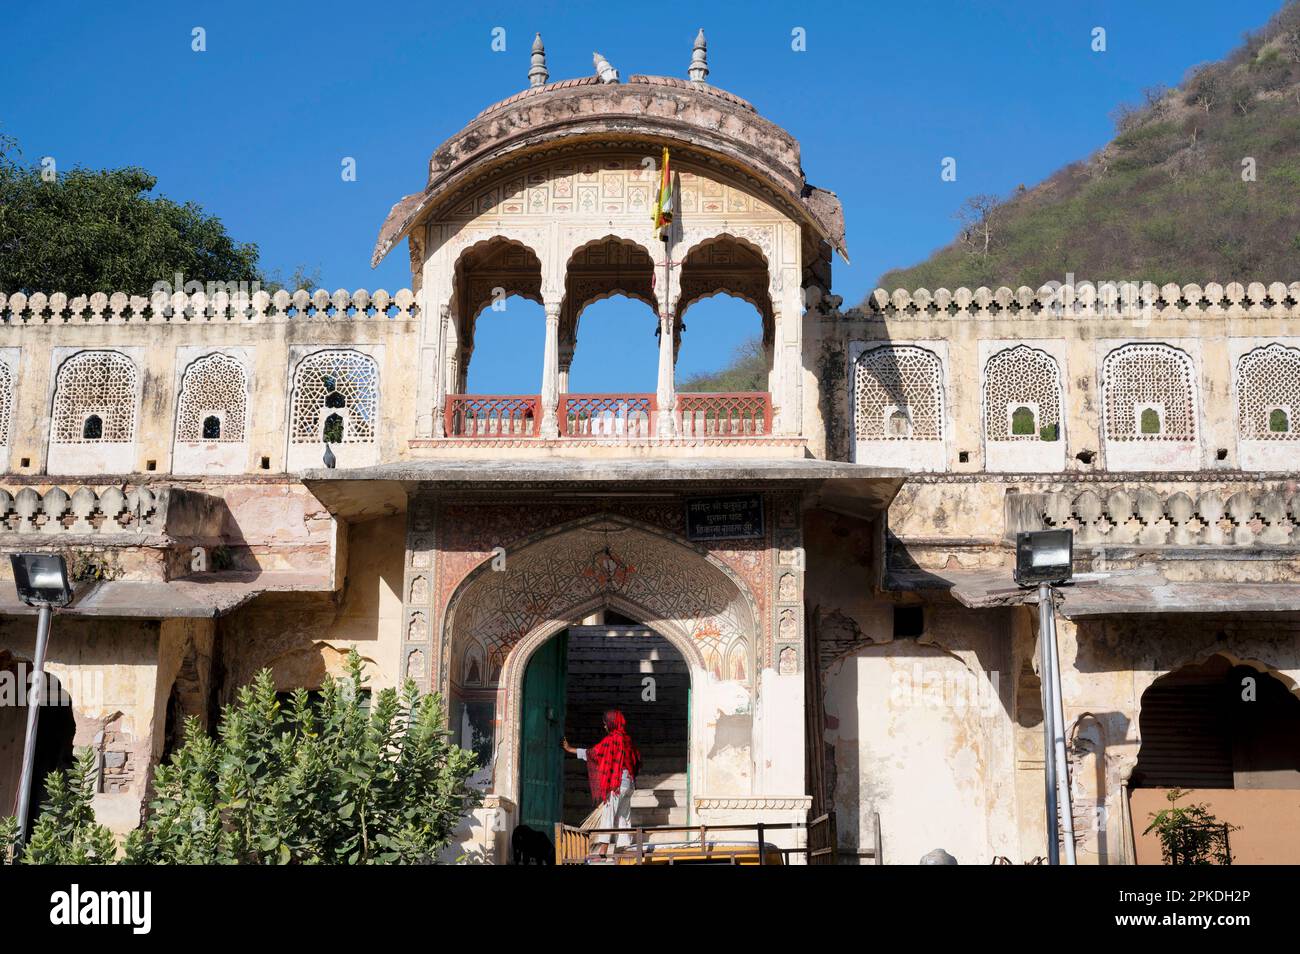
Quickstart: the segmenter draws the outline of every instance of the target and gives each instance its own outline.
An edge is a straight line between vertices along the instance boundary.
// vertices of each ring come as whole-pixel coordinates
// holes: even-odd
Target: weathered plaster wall
[[[275,313],[251,319],[186,318],[173,316],[171,320],[124,319],[75,322],[33,319],[0,323],[0,348],[19,349],[17,392],[42,399],[15,402],[5,469],[15,474],[39,474],[47,471],[55,377],[62,361],[79,350],[116,350],[134,361],[137,377],[135,440],[128,447],[129,459],[99,460],[95,445],[69,445],[56,471],[67,474],[168,472],[172,467],[180,373],[197,357],[221,350],[247,362],[249,425],[242,455],[236,466],[224,448],[213,447],[214,459],[222,471],[247,473],[284,472],[287,466],[291,356],[315,348],[359,348],[379,360],[380,414],[377,454],[382,459],[402,459],[414,419],[415,363],[406,360],[409,350],[403,343],[417,329],[417,319],[408,314],[397,318],[375,315],[298,317]],[[190,448],[179,471],[192,473],[204,464]]]
[[[1074,746],[1072,757],[1076,830],[1081,842],[1081,860],[1112,863],[1128,855],[1121,823],[1123,786],[1136,761],[1141,742],[1140,723],[1142,695],[1160,675],[1220,654],[1233,663],[1242,663],[1279,676],[1293,691],[1300,679],[1300,617],[1295,614],[1225,614],[1221,615],[1118,617],[1072,624],[1064,620],[1058,627],[1066,721],[1074,738],[1082,735],[1085,744]],[[1132,823],[1141,831],[1147,820],[1135,817]]]
[[[373,690],[395,685],[398,680],[402,608],[401,595],[405,526],[404,516],[395,516],[347,526],[347,577],[339,593],[268,593],[219,621],[225,702],[261,668],[270,667],[279,689],[317,688],[326,674],[342,675],[348,650],[355,647],[365,661]]]
[[[1002,611],[973,614],[935,607],[927,613],[926,635],[919,639],[893,639],[890,631],[865,631],[860,648],[831,664],[825,675],[825,740],[828,752],[828,781],[836,810],[842,848],[849,852],[871,847],[874,813],[879,812],[886,863],[916,863],[924,853],[941,846],[965,864],[990,862],[993,856],[1016,852],[1016,800],[1013,782],[1012,686],[1008,685],[1010,613]]]
[[[166,700],[158,701],[161,627],[157,621],[91,620],[63,617],[55,619],[47,659],[47,670],[57,678],[71,698],[76,730],[73,742],[74,748],[92,747],[100,754],[104,770],[100,793],[93,799],[98,820],[120,833],[137,826],[151,773],[151,766]],[[0,648],[23,660],[31,660],[34,650],[36,618],[0,617]]]
[[[808,325],[808,354],[848,354],[850,348],[905,341],[943,353],[946,449],[942,469],[960,473],[998,469],[1025,472],[1046,470],[1031,449],[1017,458],[1012,451],[1001,451],[992,463],[986,452],[982,409],[984,365],[990,352],[1024,342],[1049,351],[1061,365],[1064,465],[1068,471],[1175,469],[1233,470],[1238,468],[1293,469],[1300,464],[1300,441],[1272,441],[1261,453],[1258,442],[1239,439],[1234,370],[1244,352],[1272,341],[1294,346],[1294,317],[1287,309],[1158,307],[1148,314],[1102,313],[1075,316],[970,306],[969,311],[939,312],[888,309],[873,312],[832,310],[819,305]],[[1180,349],[1192,358],[1198,418],[1197,437],[1192,453],[1173,459],[1166,453],[1173,442],[1129,443],[1108,458],[1102,432],[1101,364],[1113,349],[1128,343],[1162,342]],[[851,385],[826,397],[829,446],[849,448],[853,432]],[[1079,453],[1091,451],[1091,464],[1078,459]],[[853,367],[844,368],[851,381]]]

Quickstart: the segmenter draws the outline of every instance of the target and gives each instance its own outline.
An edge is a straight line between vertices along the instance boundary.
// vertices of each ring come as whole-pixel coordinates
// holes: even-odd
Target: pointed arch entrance
[[[599,515],[548,531],[507,552],[501,570],[485,564],[469,575],[449,601],[443,638],[443,689],[451,703],[453,723],[462,742],[492,761],[493,793],[518,804],[525,674],[534,655],[555,636],[600,612],[616,613],[661,638],[682,657],[690,684],[727,679],[742,695],[749,695],[755,670],[753,653],[759,643],[754,600],[743,583],[711,555],[659,530],[619,517]],[[707,753],[698,713],[691,711],[686,770],[703,784]]]

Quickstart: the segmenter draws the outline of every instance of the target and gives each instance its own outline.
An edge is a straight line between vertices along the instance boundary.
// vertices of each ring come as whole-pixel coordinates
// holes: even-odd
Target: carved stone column
[[[557,413],[559,389],[559,371],[558,338],[561,301],[549,298],[545,301],[546,323],[544,355],[541,388],[541,415],[540,436],[547,439],[558,439],[558,420]]]
[[[558,383],[559,394],[569,393],[569,377],[571,365],[576,345],[572,340],[561,343],[559,350]]]
[[[437,325],[435,353],[440,363],[434,372],[435,382],[435,389],[432,428],[432,433],[435,438],[446,437],[445,415],[448,379],[445,366],[449,352],[448,346],[449,306],[443,305],[440,309],[440,314]]]
[[[661,309],[659,328],[659,358],[656,400],[658,412],[657,436],[661,438],[670,438],[676,436],[675,406],[676,401],[675,376],[674,321],[666,300]]]

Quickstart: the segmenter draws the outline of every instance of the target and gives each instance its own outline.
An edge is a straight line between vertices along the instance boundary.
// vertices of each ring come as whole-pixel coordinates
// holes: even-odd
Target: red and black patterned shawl
[[[607,734],[599,743],[589,749],[587,755],[587,768],[592,797],[595,802],[603,802],[610,794],[618,791],[621,785],[622,773],[626,770],[634,780],[637,776],[641,762],[640,754],[627,731],[625,717],[620,710],[609,710],[605,715]]]

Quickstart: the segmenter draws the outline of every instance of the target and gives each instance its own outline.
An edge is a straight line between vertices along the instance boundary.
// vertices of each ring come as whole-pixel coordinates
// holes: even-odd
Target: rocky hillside
[[[1168,283],[1289,280],[1300,275],[1300,0],[1289,0],[1279,13],[1224,60],[1193,67],[1178,88],[1148,88],[1141,104],[1124,104],[1113,113],[1118,135],[1094,156],[1061,169],[1043,183],[1008,197],[975,196],[957,213],[960,229],[953,242],[920,264],[887,272],[877,283],[882,288],[1039,286],[1073,272],[1078,281],[1131,280]]]

